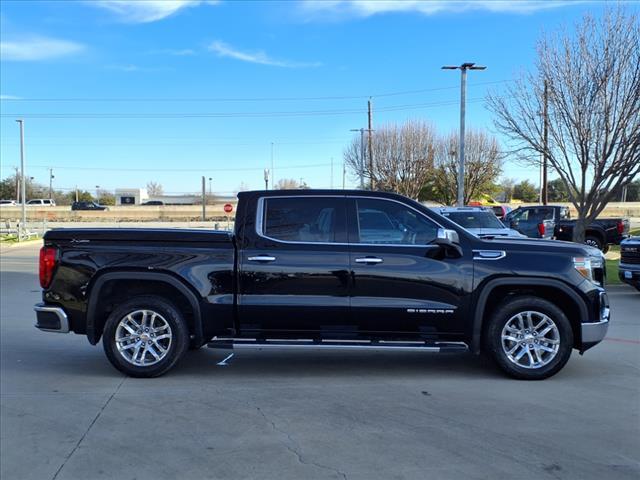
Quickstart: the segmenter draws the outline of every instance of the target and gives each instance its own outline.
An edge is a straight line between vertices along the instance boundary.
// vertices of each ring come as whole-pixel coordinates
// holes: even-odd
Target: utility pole
[[[330,182],[330,188],[333,189],[334,187],[334,176],[333,161],[333,157],[331,157],[331,169],[330,173],[331,177]]]
[[[268,190],[269,176],[269,171],[268,169],[264,169],[264,174],[265,190]],[[273,189],[273,186],[272,187]]]
[[[78,202],[79,200],[79,194],[77,184],[75,187],[75,201]]]
[[[21,206],[21,223],[18,235],[18,240],[22,241],[26,233],[26,185],[25,166],[24,143],[24,121],[20,119],[17,121],[20,128],[20,148],[21,170],[21,197],[22,201]]]
[[[52,184],[52,180],[56,177],[53,175],[53,171],[51,167],[49,170],[50,174],[49,183],[49,199],[52,199],[53,197]]]
[[[374,173],[372,142],[372,102],[371,97],[368,101],[368,139],[369,161],[370,183],[370,189],[373,190],[375,189]]]
[[[275,184],[275,178],[274,174],[275,170],[274,163],[274,142],[271,142],[271,171],[272,189]]]
[[[365,163],[364,154],[364,133],[365,129],[363,127],[359,129],[352,129],[349,131],[356,132],[360,132],[360,150],[359,171],[360,185],[360,189],[364,189],[364,167]]]
[[[202,221],[205,221],[206,217],[206,193],[205,180],[205,176],[201,176],[202,184]]]
[[[544,85],[543,122],[543,143],[544,151],[543,156],[542,171],[541,190],[542,204],[547,206],[548,200],[548,182],[547,178],[548,158],[548,83],[545,78]]]
[[[99,204],[100,197],[99,196],[99,190],[100,186],[98,185],[95,186],[96,190],[96,200]]]
[[[346,164],[343,160],[342,178],[342,187],[343,191],[345,189],[346,179]]]
[[[209,182],[209,199],[211,202],[212,198],[212,177],[210,177],[208,178]]]
[[[459,69],[461,72],[461,92],[460,115],[460,129],[459,152],[458,178],[457,193],[457,206],[464,206],[464,192],[465,152],[465,125],[466,103],[466,82],[467,70],[483,70],[487,68],[484,66],[476,66],[475,63],[466,62],[458,66],[443,66],[442,69],[451,70]]]

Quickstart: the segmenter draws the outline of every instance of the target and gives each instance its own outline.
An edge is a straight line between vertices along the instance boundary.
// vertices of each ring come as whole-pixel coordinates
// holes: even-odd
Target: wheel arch
[[[500,278],[489,280],[481,289],[476,301],[471,336],[471,351],[476,354],[480,353],[486,315],[502,301],[507,295],[524,293],[536,296],[552,302],[563,311],[571,323],[574,335],[574,346],[581,345],[581,323],[588,321],[589,315],[586,303],[574,290],[559,280],[521,277],[516,278]]]
[[[105,305],[100,303],[101,293],[115,282],[133,282],[142,289],[140,293],[159,294],[156,290],[146,291],[144,287],[155,285],[164,287],[159,293],[171,292],[180,295],[173,299],[179,306],[186,306],[190,309],[187,320],[188,326],[196,341],[203,341],[203,330],[200,303],[197,296],[184,282],[168,273],[140,271],[119,271],[117,272],[106,272],[95,278],[90,286],[86,322],[87,328],[86,332],[89,342],[93,345],[97,344],[101,337],[108,312]]]

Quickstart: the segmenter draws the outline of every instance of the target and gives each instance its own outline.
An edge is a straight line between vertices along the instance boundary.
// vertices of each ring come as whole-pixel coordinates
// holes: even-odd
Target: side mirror
[[[459,244],[459,234],[454,230],[439,228],[437,232],[437,236],[432,243],[439,246],[444,255],[449,258],[459,258],[463,256],[463,251]]]

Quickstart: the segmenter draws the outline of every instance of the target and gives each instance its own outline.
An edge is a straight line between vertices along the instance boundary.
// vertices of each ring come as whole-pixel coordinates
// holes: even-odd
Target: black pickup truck
[[[418,350],[440,352],[468,350],[489,355],[509,376],[525,379],[543,379],[556,373],[567,363],[573,348],[583,352],[604,339],[610,318],[601,251],[584,245],[523,238],[483,240],[417,202],[395,194],[362,191],[299,190],[240,192],[234,233],[171,229],[60,229],[47,232],[40,256],[40,278],[43,303],[36,305],[38,329],[55,332],[73,332],[86,336],[92,345],[102,340],[107,357],[116,368],[131,376],[150,377],[163,374],[176,364],[188,348],[292,347]]]
[[[569,208],[565,206],[545,205],[520,207],[507,214],[505,222],[512,228],[532,238],[547,238],[552,237],[559,240],[571,241],[573,237],[573,231],[576,220],[571,220]],[[587,228],[585,234],[585,243],[605,252],[608,251],[610,245],[617,245],[629,235],[629,220],[624,218],[597,218]]]

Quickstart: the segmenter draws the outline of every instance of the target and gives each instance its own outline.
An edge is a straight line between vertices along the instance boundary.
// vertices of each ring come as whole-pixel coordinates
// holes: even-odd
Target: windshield
[[[493,228],[502,229],[506,228],[497,218],[492,212],[484,211],[474,211],[464,212],[451,212],[443,213],[443,215],[464,228]]]

